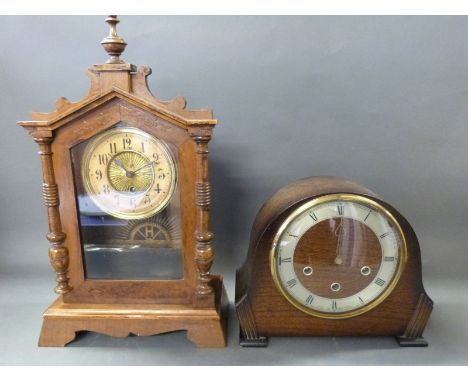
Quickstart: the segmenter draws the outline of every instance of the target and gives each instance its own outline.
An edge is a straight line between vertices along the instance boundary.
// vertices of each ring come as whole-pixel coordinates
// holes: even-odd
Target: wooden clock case
[[[263,205],[255,220],[251,233],[248,255],[242,267],[237,271],[235,303],[240,326],[240,345],[245,346],[267,346],[268,337],[277,336],[396,336],[401,346],[427,346],[427,342],[421,337],[432,310],[433,303],[424,290],[422,280],[420,248],[415,233],[405,218],[391,206],[381,200],[371,191],[351,181],[333,177],[311,177],[294,182],[281,189]],[[361,315],[343,319],[327,319],[311,316],[297,309],[286,300],[276,287],[270,271],[270,250],[276,232],[290,212],[303,203],[316,197],[335,193],[347,193],[367,196],[381,204],[394,215],[401,226],[407,241],[408,251],[408,259],[400,279],[394,290],[383,302],[373,309]]]
[[[43,179],[43,194],[48,215],[49,231],[47,238],[50,243],[49,258],[56,275],[57,285],[54,291],[61,296],[44,312],[42,329],[39,341],[39,346],[64,346],[75,338],[78,331],[92,331],[118,337],[124,337],[130,334],[151,335],[167,332],[185,330],[189,340],[201,347],[224,347],[226,343],[227,300],[221,277],[209,273],[214,257],[211,245],[213,235],[209,229],[210,185],[208,174],[208,145],[216,122],[210,110],[186,110],[184,98],[180,97],[167,101],[161,100],[152,95],[147,86],[147,76],[151,74],[151,68],[123,63],[118,57],[126,44],[111,31],[110,37],[102,43],[112,58],[105,64],[92,66],[87,72],[92,82],[88,95],[75,104],[63,98],[56,100],[56,111],[47,114],[33,113],[30,121],[19,122],[39,145]],[[134,126],[167,142],[176,147],[180,190],[183,266],[183,278],[179,280],[108,280],[86,279],[80,237],[76,196],[70,149],[82,142],[119,123]],[[112,16],[107,20],[115,32],[116,17]]]

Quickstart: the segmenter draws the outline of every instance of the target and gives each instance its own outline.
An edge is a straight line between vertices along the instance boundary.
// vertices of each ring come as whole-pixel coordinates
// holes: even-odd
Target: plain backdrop
[[[259,208],[277,189],[296,179],[314,175],[330,175],[350,178],[368,187],[399,210],[412,224],[421,243],[424,280],[427,292],[436,302],[425,336],[431,344],[427,349],[398,349],[393,339],[322,338],[273,339],[268,349],[240,349],[237,344],[237,321],[231,314],[229,347],[225,350],[201,350],[193,348],[182,332],[147,338],[116,339],[88,333],[65,349],[40,349],[36,347],[42,312],[53,299],[53,275],[47,259],[47,220],[42,198],[40,167],[36,144],[15,121],[28,119],[30,111],[53,111],[55,98],[64,96],[75,102],[86,94],[89,84],[84,69],[107,60],[99,41],[109,32],[103,17],[0,17],[0,182],[0,364],[468,364],[467,284],[468,276],[468,17],[149,17],[121,16],[118,32],[129,43],[122,57],[126,62],[153,67],[148,84],[155,95],[165,100],[183,94],[190,108],[212,107],[219,122],[210,145],[210,174],[213,186],[212,229],[216,235],[214,271],[224,275],[230,299],[234,298],[234,274],[246,255],[251,225]]]

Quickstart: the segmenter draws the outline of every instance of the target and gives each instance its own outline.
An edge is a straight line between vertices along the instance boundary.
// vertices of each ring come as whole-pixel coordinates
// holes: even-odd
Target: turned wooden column
[[[52,138],[48,137],[39,137],[35,139],[39,146],[39,154],[41,159],[43,182],[43,191],[44,201],[47,208],[49,231],[46,237],[50,243],[48,254],[52,266],[56,274],[56,278],[57,284],[54,290],[59,294],[65,294],[73,289],[69,284],[68,271],[69,262],[68,249],[64,246],[64,242],[66,235],[62,230],[61,220],[58,207],[59,203],[58,188],[55,182],[54,168],[53,167],[51,146]]]
[[[190,134],[196,145],[196,193],[197,215],[197,221],[195,237],[196,239],[196,253],[195,258],[198,270],[198,278],[197,293],[203,295],[213,293],[213,289],[210,284],[210,271],[214,257],[211,244],[214,237],[213,233],[209,229],[209,212],[211,200],[211,190],[208,173],[208,144],[211,138],[211,129],[208,128],[204,129],[201,128],[192,130]]]

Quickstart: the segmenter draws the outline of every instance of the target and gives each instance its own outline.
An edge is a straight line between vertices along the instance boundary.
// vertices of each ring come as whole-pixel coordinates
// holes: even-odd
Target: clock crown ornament
[[[117,34],[117,25],[120,21],[116,15],[111,15],[106,18],[106,22],[110,25],[109,35],[102,40],[101,44],[105,50],[110,56],[106,63],[111,64],[122,64],[125,62],[119,58],[124,51],[127,45],[124,39]]]

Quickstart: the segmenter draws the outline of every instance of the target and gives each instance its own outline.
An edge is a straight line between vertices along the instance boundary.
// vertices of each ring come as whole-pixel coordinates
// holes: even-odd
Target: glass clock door
[[[119,279],[124,280],[179,279],[183,278],[180,224],[180,199],[177,181],[177,164],[175,158],[175,150],[168,144],[135,127],[119,124],[74,147],[72,153],[82,247],[83,249],[85,273],[87,279]]]

